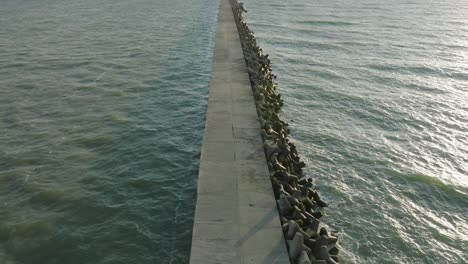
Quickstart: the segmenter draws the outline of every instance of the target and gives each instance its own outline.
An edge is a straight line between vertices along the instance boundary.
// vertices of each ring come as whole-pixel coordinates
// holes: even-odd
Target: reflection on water
[[[248,12],[247,19],[265,51],[270,54],[281,92],[285,100],[284,116],[289,122],[299,150],[308,162],[308,173],[316,179],[316,184],[331,206],[325,222],[341,232],[342,259],[344,263],[463,263],[468,257],[468,152],[468,10],[465,1],[372,1],[368,0],[350,1],[282,1],[278,0],[260,1],[244,0]]]

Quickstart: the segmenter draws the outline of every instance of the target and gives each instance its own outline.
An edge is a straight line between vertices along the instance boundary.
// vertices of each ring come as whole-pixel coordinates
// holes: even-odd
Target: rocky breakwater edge
[[[306,263],[327,264],[338,263],[338,254],[337,237],[336,233],[330,232],[319,224],[323,213],[323,208],[327,206],[314,188],[312,179],[304,174],[303,170],[305,163],[300,160],[295,144],[290,141],[290,131],[287,123],[280,118],[280,112],[283,105],[283,101],[280,94],[276,92],[277,88],[274,81],[276,77],[272,72],[271,63],[267,56],[257,44],[255,36],[244,20],[243,13],[247,12],[242,3],[236,0],[230,0],[238,30],[242,46],[261,126],[265,153],[270,173],[271,180],[283,230],[284,236],[286,240],[291,263],[308,264]]]

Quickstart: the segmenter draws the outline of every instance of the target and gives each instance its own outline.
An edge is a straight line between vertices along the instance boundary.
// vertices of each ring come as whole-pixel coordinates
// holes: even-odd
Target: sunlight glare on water
[[[256,34],[260,45],[272,61],[280,92],[285,100],[284,115],[290,126],[299,151],[307,162],[307,171],[315,180],[320,192],[330,203],[325,221],[332,228],[340,231],[341,259],[343,263],[466,263],[468,243],[468,8],[465,1],[362,1],[244,0],[247,10],[247,21]]]

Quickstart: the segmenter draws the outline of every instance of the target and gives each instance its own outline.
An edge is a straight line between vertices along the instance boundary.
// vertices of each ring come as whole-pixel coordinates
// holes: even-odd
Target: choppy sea
[[[270,55],[280,91],[285,99],[284,117],[290,124],[294,139],[307,164],[307,173],[314,178],[320,192],[330,203],[324,222],[340,233],[342,263],[467,263],[468,259],[468,6],[464,0],[444,1],[407,0],[385,1],[381,0],[331,1],[301,0],[244,0],[247,11],[247,21],[255,32],[261,47]]]

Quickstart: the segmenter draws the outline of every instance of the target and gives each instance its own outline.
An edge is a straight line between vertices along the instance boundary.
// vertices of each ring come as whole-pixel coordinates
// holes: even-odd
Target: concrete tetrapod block
[[[302,251],[299,257],[298,264],[311,264],[311,262],[306,251]]]

